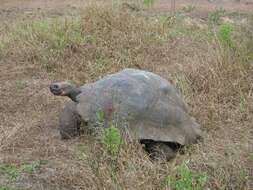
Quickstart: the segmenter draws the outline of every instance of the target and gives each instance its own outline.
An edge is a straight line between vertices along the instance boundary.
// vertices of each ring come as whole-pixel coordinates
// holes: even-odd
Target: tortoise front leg
[[[60,115],[59,122],[59,128],[60,134],[62,139],[69,139],[76,136],[80,135],[80,131],[81,119],[76,110],[76,103],[72,101],[71,101],[67,103],[64,108]]]

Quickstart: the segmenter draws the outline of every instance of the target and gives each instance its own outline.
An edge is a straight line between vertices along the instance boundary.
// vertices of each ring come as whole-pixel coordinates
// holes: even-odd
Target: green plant
[[[40,167],[41,163],[42,162],[31,162],[33,163],[28,163],[21,165],[20,170],[20,171],[25,172],[30,174],[34,172],[34,171]]]
[[[219,42],[222,47],[232,47],[233,43],[232,45],[232,37],[231,37],[233,29],[231,24],[226,23],[221,25],[217,34],[217,37]]]
[[[120,149],[120,146],[122,142],[121,135],[119,129],[115,127],[112,125],[110,125],[110,126],[104,129],[104,132],[102,138],[102,142],[105,146],[107,151],[112,157],[116,157]]]
[[[202,190],[205,185],[207,180],[207,176],[204,174],[199,174],[194,172],[190,169],[188,165],[189,161],[185,161],[187,162],[183,162],[180,166],[177,167],[175,176],[169,176],[166,178],[166,182],[169,187],[174,189],[177,190],[190,190],[194,189],[195,190]]]
[[[220,8],[216,8],[215,10],[208,13],[208,18],[209,22],[213,23],[214,24],[218,24],[220,22],[220,18],[225,15],[225,9],[221,7]]]
[[[15,164],[1,164],[0,167],[0,172],[2,172],[8,175],[8,176],[11,180],[15,179],[20,176],[20,172],[18,168]]]
[[[96,117],[99,123],[103,123],[105,118],[105,115],[103,110],[102,109],[98,109],[96,112]]]
[[[119,129],[117,128],[110,122],[105,125],[105,114],[103,110],[102,109],[98,109],[96,113],[97,121],[98,119],[98,124],[103,126],[105,127],[102,132],[101,137],[103,146],[104,145],[105,145],[107,152],[113,157],[117,156],[122,141],[121,140],[121,135]]]
[[[84,41],[87,43],[91,44],[95,44],[96,40],[96,35],[94,34],[88,34],[90,35],[86,35],[84,38]]]
[[[31,174],[32,173],[42,165],[40,164],[44,164],[44,162],[42,161],[35,161],[37,162],[25,163],[19,166],[15,164],[10,163],[4,164],[0,164],[0,172],[4,172],[2,173],[7,174],[10,180],[14,180],[18,178],[22,173],[27,173]]]
[[[16,190],[16,188],[11,187],[4,184],[0,184],[0,190]]]
[[[242,113],[246,111],[246,106],[247,102],[246,98],[242,95],[241,94],[240,99],[239,108]]]
[[[152,7],[154,4],[155,0],[144,0],[143,3],[146,7]]]

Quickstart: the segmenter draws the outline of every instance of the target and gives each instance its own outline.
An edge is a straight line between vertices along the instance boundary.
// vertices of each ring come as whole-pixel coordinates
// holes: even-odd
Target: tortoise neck
[[[72,101],[77,102],[77,98],[76,100],[77,96],[81,93],[81,90],[78,88],[73,88],[69,94],[67,95]]]

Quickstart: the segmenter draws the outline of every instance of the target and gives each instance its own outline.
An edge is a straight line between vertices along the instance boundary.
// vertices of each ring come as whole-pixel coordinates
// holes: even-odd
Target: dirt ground
[[[0,16],[4,19],[3,15],[7,12],[8,16],[12,17],[16,12],[23,12],[28,14],[32,11],[36,11],[45,10],[54,12],[59,13],[59,9],[61,14],[63,14],[65,8],[69,8],[74,8],[72,9],[83,7],[93,2],[90,0],[42,0],[44,1],[38,0],[1,0],[0,12]],[[231,12],[229,11],[252,12],[253,10],[253,1],[249,0],[242,1],[228,0],[209,0],[211,1],[205,0],[189,0],[191,1],[183,0],[176,0],[176,10],[180,10],[188,6],[192,6],[195,7],[194,14],[206,16],[208,12],[213,10],[218,7],[223,7],[226,11]],[[154,5],[153,10],[157,12],[165,12],[171,10],[171,2],[168,0],[157,0]],[[104,3],[101,0],[96,3]]]
[[[0,144],[0,163],[9,162],[17,163],[34,160],[47,160],[47,165],[31,177],[23,176],[17,184],[26,189],[58,189],[65,190],[70,188],[66,185],[71,182],[71,177],[62,174],[63,170],[57,170],[57,165],[65,166],[69,176],[76,175],[83,171],[74,170],[79,167],[73,161],[72,155],[68,152],[75,152],[76,145],[80,143],[77,139],[69,141],[62,141],[58,132],[58,115],[67,99],[61,98],[56,98],[50,94],[48,86],[55,78],[40,69],[35,65],[20,65],[15,62],[3,62],[0,56],[0,131],[1,135]],[[31,17],[36,17],[38,12],[41,14],[59,15],[72,14],[78,14],[79,8],[85,6],[91,1],[79,0],[0,0],[0,29],[10,22],[14,22],[17,19]],[[206,18],[209,11],[221,6],[227,11],[253,12],[253,1],[217,1],[193,0],[189,1],[183,0],[176,0],[176,7],[178,11],[189,5],[194,5],[195,9],[191,14],[197,17]],[[170,1],[162,0],[158,0],[154,7],[154,12],[165,12],[170,10]],[[56,185],[50,186],[60,180],[65,182],[61,188]],[[243,129],[238,129],[241,137],[243,138]],[[221,139],[226,132],[220,135]],[[60,159],[64,156],[64,160]],[[246,135],[253,135],[244,133]]]
[[[57,9],[66,7],[70,6],[77,7],[84,6],[92,1],[88,0],[42,0],[44,1],[38,0],[1,0],[1,9],[9,9],[13,8],[22,9]],[[184,7],[188,5],[192,5],[197,7],[198,10],[204,10],[209,11],[215,8],[216,7],[222,7],[226,10],[231,11],[252,11],[253,6],[253,2],[250,0],[239,1],[227,0],[215,0],[211,1],[205,0],[192,0],[188,1],[184,0],[176,0],[176,8],[179,9]],[[166,10],[169,10],[171,4],[170,0],[159,0],[155,2],[155,8]],[[97,2],[102,2],[101,0]]]

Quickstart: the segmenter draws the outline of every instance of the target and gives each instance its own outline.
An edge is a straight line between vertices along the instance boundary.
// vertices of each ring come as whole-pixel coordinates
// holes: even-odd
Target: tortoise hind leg
[[[77,114],[76,109],[76,103],[71,101],[67,103],[64,108],[60,115],[59,122],[59,128],[60,134],[62,139],[69,139],[73,137],[78,136],[80,132],[81,119],[79,115]]]
[[[169,146],[165,143],[161,142],[157,142],[153,141],[146,144],[145,144],[147,152],[149,153],[151,158],[154,160],[163,160],[168,161],[172,159],[176,156],[176,152],[173,148]]]

